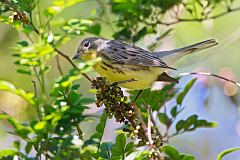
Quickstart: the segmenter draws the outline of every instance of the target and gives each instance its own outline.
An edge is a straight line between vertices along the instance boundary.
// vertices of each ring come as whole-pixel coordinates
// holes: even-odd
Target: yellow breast
[[[133,80],[134,79],[135,81],[123,83],[119,84],[119,86],[130,89],[135,89],[137,90],[144,89],[152,87],[153,82],[155,82],[160,74],[161,74],[167,69],[156,67],[149,67],[132,65],[120,64],[113,64],[110,62],[106,60],[102,60],[101,62],[98,62],[93,66],[96,72],[102,76],[106,77],[110,82],[117,82],[129,80]],[[82,56],[82,59],[87,60],[91,60],[95,58],[97,58],[97,54],[94,50],[89,50],[87,53]]]
[[[119,84],[119,86],[130,89],[135,89],[137,90],[144,89],[152,87],[153,82],[157,79],[159,75],[165,71],[164,69],[156,67],[148,67],[136,66],[121,64],[112,64],[109,62],[104,61],[97,63],[94,67],[97,73],[98,73],[102,76],[106,77],[109,81],[114,82],[118,82],[123,81],[130,80],[134,79],[136,81]]]

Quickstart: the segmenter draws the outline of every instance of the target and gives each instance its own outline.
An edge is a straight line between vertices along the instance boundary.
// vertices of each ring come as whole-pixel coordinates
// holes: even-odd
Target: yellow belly
[[[157,67],[147,67],[135,66],[127,65],[121,64],[123,65],[116,64],[112,64],[105,62],[100,62],[96,64],[95,64],[94,68],[98,74],[99,73],[102,76],[106,77],[110,82],[117,82],[134,79],[136,81],[131,82],[127,82],[119,84],[119,86],[130,89],[135,89],[137,90],[144,89],[152,87],[153,82],[157,79],[159,75],[165,71],[165,69]]]

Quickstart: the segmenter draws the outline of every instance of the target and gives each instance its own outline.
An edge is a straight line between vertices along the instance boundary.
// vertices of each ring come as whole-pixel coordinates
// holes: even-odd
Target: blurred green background
[[[186,134],[173,138],[169,143],[175,145],[180,151],[193,154],[197,159],[206,160],[214,159],[218,153],[224,149],[232,147],[240,146],[240,134],[239,105],[240,99],[238,87],[215,78],[205,77],[198,77],[199,79],[197,83],[191,91],[184,103],[186,109],[180,118],[184,118],[190,114],[195,113],[206,119],[218,122],[219,126],[213,129],[200,129],[195,132]],[[159,27],[159,34],[169,28],[173,28],[173,31],[161,41],[161,44],[157,50],[166,50],[184,46],[196,42],[211,38],[216,38],[219,42],[218,46],[181,59],[175,66],[179,70],[175,72],[171,72],[172,75],[177,75],[183,72],[200,71],[206,71],[219,74],[230,79],[240,81],[240,11],[231,13],[214,20],[207,20],[203,22],[182,22],[172,26],[163,26]],[[16,73],[16,67],[14,64],[13,49],[17,41],[24,38],[22,34],[9,26],[1,23],[0,26],[0,79],[9,81],[21,88],[33,92],[33,85],[31,77],[26,76]],[[6,112],[21,121],[33,118],[35,116],[32,108],[28,107],[26,102],[19,97],[8,92],[0,91],[0,110]],[[57,32],[59,27],[58,23],[65,19],[76,18],[87,18],[102,7],[94,0],[89,0],[77,4],[64,10],[64,12],[59,15],[54,19],[58,21],[52,23],[53,30]],[[8,134],[6,131],[10,131],[7,124],[1,122],[0,127],[0,149],[11,147],[11,142],[15,137]],[[59,49],[71,57],[74,53],[83,36],[79,36]],[[53,80],[59,75],[54,59],[51,61],[53,68],[48,74],[46,81],[49,86],[53,85]],[[110,39],[114,30],[110,25],[102,24],[101,35]],[[146,36],[136,44],[145,49],[156,35]],[[87,92],[90,87],[89,83],[83,78],[80,82],[82,92],[86,95],[91,95]],[[110,130],[104,139],[113,139],[112,135],[113,131],[112,126],[117,125],[110,121],[107,128]],[[71,67],[68,62],[61,58],[61,63],[66,74]],[[180,90],[192,76],[182,78],[178,86]],[[43,11],[47,6],[51,4],[51,1],[40,1],[40,9]],[[240,153],[236,152],[228,156],[226,159],[239,160]],[[89,113],[94,114],[99,111],[93,106]],[[89,125],[93,128],[85,128],[86,134],[94,129],[94,125]],[[98,75],[92,71],[91,76]],[[114,19],[114,14],[109,17]]]

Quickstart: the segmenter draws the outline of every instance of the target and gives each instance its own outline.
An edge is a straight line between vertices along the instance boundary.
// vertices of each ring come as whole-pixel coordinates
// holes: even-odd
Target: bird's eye
[[[89,47],[90,44],[87,40],[84,44],[84,47]]]

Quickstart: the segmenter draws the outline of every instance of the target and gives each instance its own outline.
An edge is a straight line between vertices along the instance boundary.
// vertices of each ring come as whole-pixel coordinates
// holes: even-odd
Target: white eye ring
[[[85,47],[89,47],[90,45],[91,44],[87,41],[82,45]]]

